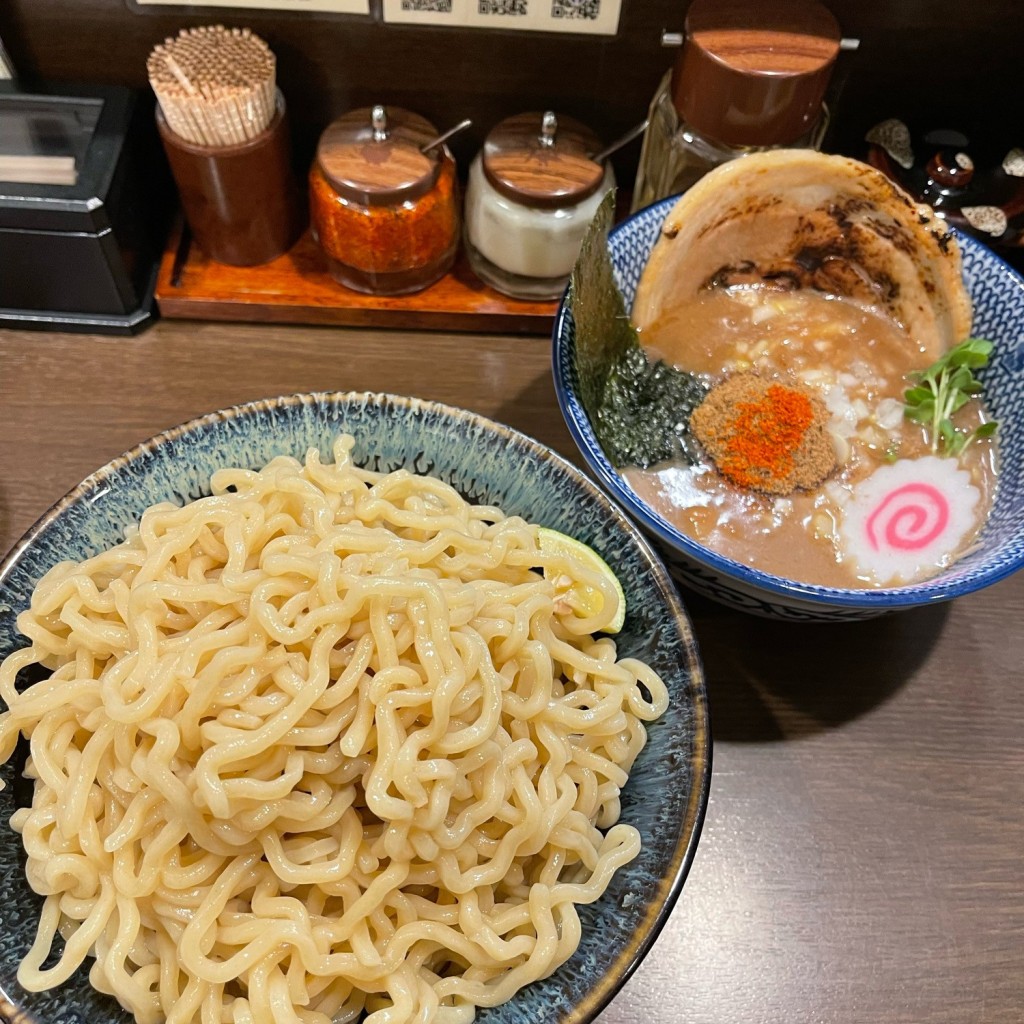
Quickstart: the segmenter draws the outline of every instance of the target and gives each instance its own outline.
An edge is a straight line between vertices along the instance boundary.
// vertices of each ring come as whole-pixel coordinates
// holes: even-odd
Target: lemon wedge
[[[542,552],[568,557],[606,578],[612,585],[617,595],[617,608],[612,621],[602,628],[602,632],[619,633],[625,620],[626,604],[624,592],[615,574],[601,556],[590,547],[575,539],[552,529],[540,527],[538,531],[538,543]],[[553,581],[560,596],[572,611],[586,619],[602,612],[605,598],[601,590],[564,575],[554,577]],[[549,570],[545,569],[545,575],[551,578]]]

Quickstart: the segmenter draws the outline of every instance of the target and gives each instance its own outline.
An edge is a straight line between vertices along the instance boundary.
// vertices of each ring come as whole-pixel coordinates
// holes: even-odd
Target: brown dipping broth
[[[766,572],[812,584],[846,588],[873,588],[879,585],[843,563],[838,543],[838,504],[833,487],[849,490],[881,465],[894,450],[900,458],[930,455],[930,442],[923,427],[902,417],[907,373],[925,368],[930,362],[894,322],[851,301],[808,290],[784,292],[759,286],[707,291],[673,309],[639,333],[641,342],[652,359],[660,359],[716,383],[731,373],[750,370],[784,382],[796,377],[818,390],[828,406],[840,456],[840,470],[819,489],[776,498],[736,488],[708,465],[662,464],[649,470],[629,469],[622,474],[637,496],[683,533],[721,555]],[[993,500],[996,478],[993,442],[981,440],[972,443],[958,460],[983,496],[976,513],[978,529],[985,521]],[[960,429],[973,429],[985,418],[983,402],[970,401],[953,420]]]

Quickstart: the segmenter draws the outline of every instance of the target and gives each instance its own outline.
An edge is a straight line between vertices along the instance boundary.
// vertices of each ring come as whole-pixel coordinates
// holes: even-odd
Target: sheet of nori
[[[635,465],[645,467],[677,457],[693,464],[701,455],[689,431],[689,416],[706,394],[706,386],[692,375],[661,362],[651,363],[641,346],[615,278],[606,238],[614,217],[615,192],[607,192],[585,234],[571,277],[569,299],[576,330],[575,360],[581,401],[605,454],[616,467]]]
[[[616,284],[606,238],[614,219],[615,191],[610,189],[603,199],[586,232],[571,275],[570,304],[575,324],[576,338],[575,353],[581,400],[592,423],[597,424],[606,384],[618,359],[631,348],[639,348],[637,333],[629,318],[622,295]]]

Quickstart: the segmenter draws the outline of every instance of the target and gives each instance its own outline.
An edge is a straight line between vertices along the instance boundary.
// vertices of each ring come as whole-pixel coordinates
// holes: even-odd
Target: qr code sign
[[[478,0],[478,13],[485,16],[496,15],[525,16],[528,14],[529,0]]]
[[[616,35],[622,0],[375,0],[375,4],[382,9],[384,21],[390,23],[433,25],[514,32],[535,31],[571,34]],[[369,2],[369,0],[274,0],[282,3]],[[230,0],[236,3],[268,2],[266,0]],[[4,1],[0,0],[0,10]]]
[[[601,0],[552,0],[551,13],[552,18],[597,20],[600,14]]]

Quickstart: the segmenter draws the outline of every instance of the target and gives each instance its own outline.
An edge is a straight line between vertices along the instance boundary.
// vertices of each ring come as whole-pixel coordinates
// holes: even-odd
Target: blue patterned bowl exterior
[[[678,581],[704,595],[735,608],[763,616],[789,620],[838,621],[868,618],[886,611],[952,599],[994,583],[1024,566],[1024,280],[985,246],[968,236],[956,235],[963,255],[964,279],[974,305],[973,335],[995,341],[996,348],[989,366],[980,373],[990,411],[1000,424],[1000,472],[995,503],[977,548],[940,575],[915,585],[867,591],[807,585],[757,570],[712,552],[678,530],[635,495],[608,460],[597,440],[580,399],[575,362],[575,324],[564,298],[553,328],[553,369],[558,402],[573,438],[602,485],[652,537]],[[638,212],[609,232],[609,246],[620,289],[630,309],[643,268],[674,199],[667,199]]]
[[[0,566],[0,659],[24,642],[14,625],[36,582],[58,560],[84,558],[121,540],[125,528],[150,505],[165,500],[184,502],[204,495],[212,472],[227,466],[260,467],[280,453],[301,457],[312,446],[329,458],[333,437],[347,431],[357,438],[356,457],[367,467],[384,472],[403,467],[445,479],[470,500],[491,504],[576,537],[600,551],[622,580],[629,608],[618,650],[650,662],[667,682],[672,700],[668,712],[649,728],[649,742],[637,760],[622,799],[622,819],[638,827],[644,844],[639,857],[619,871],[602,900],[579,909],[584,932],[578,953],[550,977],[527,987],[507,1004],[479,1012],[479,1024],[586,1024],[607,1003],[647,952],[677,899],[694,854],[706,805],[710,775],[710,737],[703,677],[691,626],[668,574],[634,526],[583,474],[549,450],[513,430],[464,411],[418,400],[371,394],[315,394],[259,402],[214,413],[153,438],[97,471],[46,513]],[[38,994],[25,993],[15,981],[17,967],[32,942],[41,902],[26,886],[21,840],[6,824],[16,806],[31,798],[30,784],[16,777],[14,758],[0,772],[6,786],[0,800],[0,1019],[14,1024],[104,1024],[132,1020],[112,999],[91,989],[84,969],[59,989]]]

